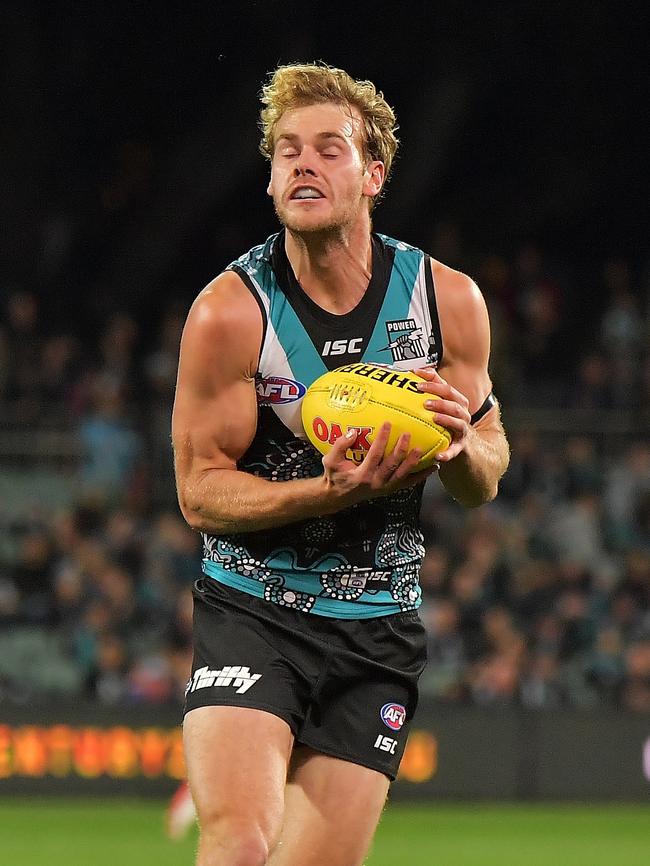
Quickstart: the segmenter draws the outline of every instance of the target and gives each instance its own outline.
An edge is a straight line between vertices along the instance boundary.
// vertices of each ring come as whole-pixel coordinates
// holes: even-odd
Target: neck
[[[303,290],[311,299],[325,310],[339,315],[347,313],[357,305],[367,289],[372,273],[372,250],[370,230],[370,217],[352,226],[316,233],[298,234],[287,228],[285,243],[287,257],[297,279]]]

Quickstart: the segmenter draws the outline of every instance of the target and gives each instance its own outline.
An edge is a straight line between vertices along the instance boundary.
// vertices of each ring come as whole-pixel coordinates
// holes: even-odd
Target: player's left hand
[[[434,413],[436,423],[442,425],[450,432],[452,439],[449,447],[436,455],[436,460],[441,463],[449,462],[465,449],[468,437],[472,430],[468,398],[442,378],[438,372],[431,368],[422,368],[412,371],[417,375],[421,377],[424,381],[418,385],[424,396],[428,394],[434,395],[432,399],[425,399],[424,406]]]

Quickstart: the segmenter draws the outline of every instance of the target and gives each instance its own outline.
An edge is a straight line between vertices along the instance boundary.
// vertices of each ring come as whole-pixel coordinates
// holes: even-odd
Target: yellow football
[[[436,455],[448,447],[451,440],[450,431],[434,422],[432,412],[424,408],[424,401],[435,397],[417,390],[417,384],[424,381],[414,373],[376,364],[355,363],[340,367],[321,376],[308,388],[302,403],[302,420],[306,435],[317,450],[326,455],[337,439],[351,429],[358,431],[356,442],[345,456],[358,463],[362,461],[382,423],[391,423],[391,431],[385,454],[394,449],[400,434],[407,432],[411,434],[409,449],[420,448],[423,454],[414,471],[429,468],[435,461]]]

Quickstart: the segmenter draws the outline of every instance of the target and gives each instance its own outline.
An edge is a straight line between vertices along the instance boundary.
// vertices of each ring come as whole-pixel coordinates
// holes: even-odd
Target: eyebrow
[[[317,133],[317,138],[322,140],[331,139],[337,139],[345,142],[349,141],[347,137],[339,133],[331,131],[325,131],[323,132]],[[300,136],[293,133],[284,133],[279,135],[276,143],[279,143],[282,139],[292,142],[299,140]]]

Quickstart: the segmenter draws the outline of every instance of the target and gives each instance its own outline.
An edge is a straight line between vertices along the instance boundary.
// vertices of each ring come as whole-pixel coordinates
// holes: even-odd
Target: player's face
[[[375,161],[366,164],[363,155],[360,117],[355,109],[350,110],[334,103],[323,103],[288,110],[280,117],[275,130],[275,147],[268,193],[272,196],[279,219],[289,230],[299,234],[307,234],[333,230],[346,225],[352,225],[363,211],[368,212],[368,198],[380,192],[384,171],[383,163]]]

